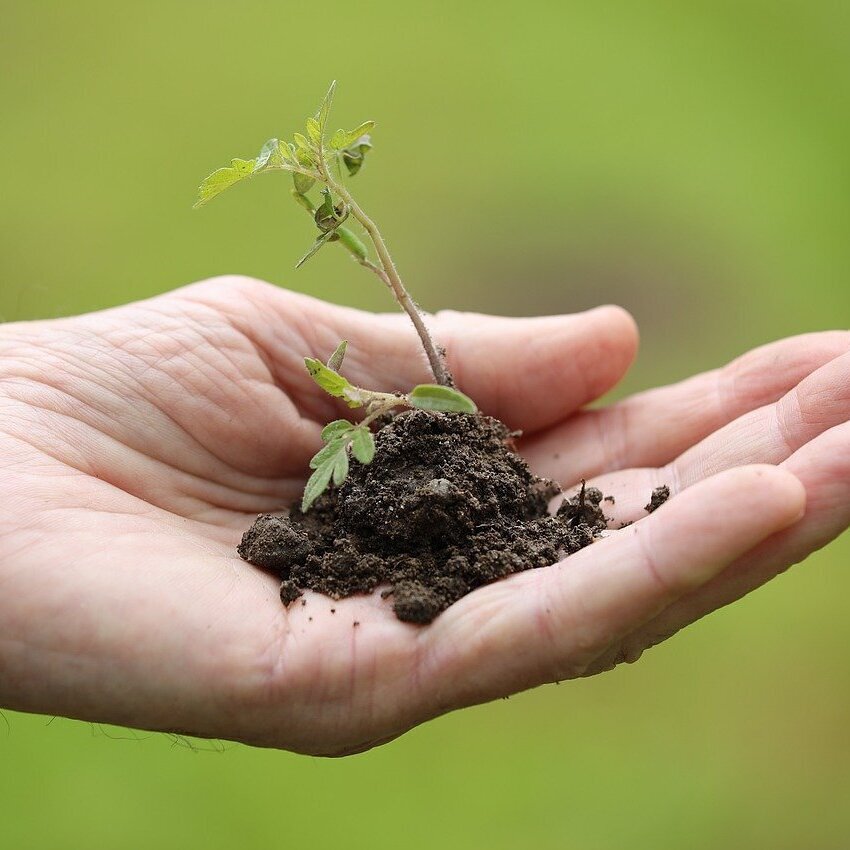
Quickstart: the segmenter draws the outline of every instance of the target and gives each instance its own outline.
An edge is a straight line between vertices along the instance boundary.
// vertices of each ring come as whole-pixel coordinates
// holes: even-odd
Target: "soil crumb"
[[[645,506],[644,510],[648,513],[652,513],[669,499],[670,495],[670,491],[668,485],[663,485],[654,489],[651,495],[650,502]]]
[[[260,515],[244,536],[238,550],[243,559],[281,575],[281,600],[288,606],[307,588],[337,599],[386,587],[397,617],[407,622],[425,624],[471,590],[512,573],[549,565],[593,542],[608,526],[600,505],[604,497],[598,489],[582,485],[580,492],[563,503],[554,517],[547,511],[550,500],[561,492],[557,484],[533,475],[522,458],[509,449],[512,433],[499,421],[484,416],[408,411],[390,419],[376,434],[377,453],[371,465],[352,462],[349,476],[341,487],[325,493],[305,515],[295,506],[288,516]]]

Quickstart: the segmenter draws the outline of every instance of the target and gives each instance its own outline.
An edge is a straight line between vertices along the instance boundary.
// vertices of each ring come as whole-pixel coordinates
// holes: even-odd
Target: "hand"
[[[510,319],[443,313],[430,322],[459,383],[485,411],[526,432],[521,448],[537,472],[570,485],[588,476],[617,498],[610,535],[558,565],[521,574],[470,593],[425,629],[399,622],[378,594],[335,602],[313,593],[287,610],[280,604],[277,579],[240,561],[234,548],[255,515],[298,499],[322,424],[340,414],[335,402],[316,389],[302,365],[303,355],[326,356],[342,337],[351,340],[345,373],[354,382],[392,391],[429,378],[415,335],[403,316],[376,316],[326,304],[246,279],[218,279],[130,306],[70,319],[0,327],[0,706],[326,754],[353,752],[380,743],[438,714],[546,682],[605,670],[764,582],[843,531],[850,515],[850,333],[826,333],[791,339],[755,351],[725,369],[598,410],[581,410],[621,379],[637,348],[633,321],[616,307],[565,317]],[[668,483],[674,498],[649,517],[640,510],[654,485]]]

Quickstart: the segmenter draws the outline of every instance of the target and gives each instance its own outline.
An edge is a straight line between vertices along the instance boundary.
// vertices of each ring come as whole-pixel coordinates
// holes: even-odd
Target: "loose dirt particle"
[[[669,499],[670,493],[668,485],[662,485],[653,490],[650,501],[643,509],[648,513],[652,513]]]

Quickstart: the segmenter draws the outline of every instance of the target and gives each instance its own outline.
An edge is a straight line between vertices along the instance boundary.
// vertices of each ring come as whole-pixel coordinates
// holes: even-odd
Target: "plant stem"
[[[359,427],[368,427],[368,425],[380,416],[390,411],[395,407],[402,405],[409,405],[404,397],[398,397],[392,401],[378,407],[369,414],[359,423]]]
[[[383,269],[361,254],[366,249],[352,231],[341,225],[335,230],[339,237],[338,241],[360,265],[376,274],[383,281],[389,285]],[[316,210],[315,205],[308,196],[292,189],[291,194],[299,205],[312,215]]]
[[[360,265],[368,269],[378,276],[387,286],[390,286],[389,281],[382,267],[377,265],[367,258],[360,260],[362,259],[357,258]]]
[[[444,386],[453,386],[453,379],[443,360],[443,356],[434,343],[426,326],[420,310],[409,294],[401,279],[381,234],[376,225],[354,199],[345,187],[332,178],[326,165],[322,163],[321,167],[323,179],[342,199],[370,237],[381,262],[381,268],[369,263],[360,263],[369,267],[382,279],[392,292],[396,300],[412,321],[427,357],[436,382]]]

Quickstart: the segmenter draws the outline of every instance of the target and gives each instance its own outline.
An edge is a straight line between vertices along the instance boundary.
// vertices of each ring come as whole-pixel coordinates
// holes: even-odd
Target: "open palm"
[[[407,320],[337,307],[236,277],[209,281],[145,302],[72,319],[0,327],[0,704],[13,708],[326,754],[352,752],[372,746],[440,713],[543,683],[606,670],[764,582],[839,534],[850,520],[850,333],[836,332],[794,338],[757,350],[723,369],[601,409],[581,409],[619,381],[635,355],[636,335],[631,319],[615,307],[569,317],[510,319],[446,313],[431,320],[459,384],[486,412],[525,432],[519,447],[536,472],[571,486],[585,476],[616,498],[609,536],[558,565],[513,576],[467,595],[425,629],[397,621],[379,594],[335,602],[311,592],[287,610],[280,604],[277,579],[239,560],[234,547],[256,513],[278,509],[298,498],[322,425],[343,412],[312,383],[302,364],[303,355],[325,357],[342,337],[350,341],[345,374],[355,383],[387,390],[406,389],[429,376]],[[674,498],[650,517],[641,508],[656,485],[669,484]]]

